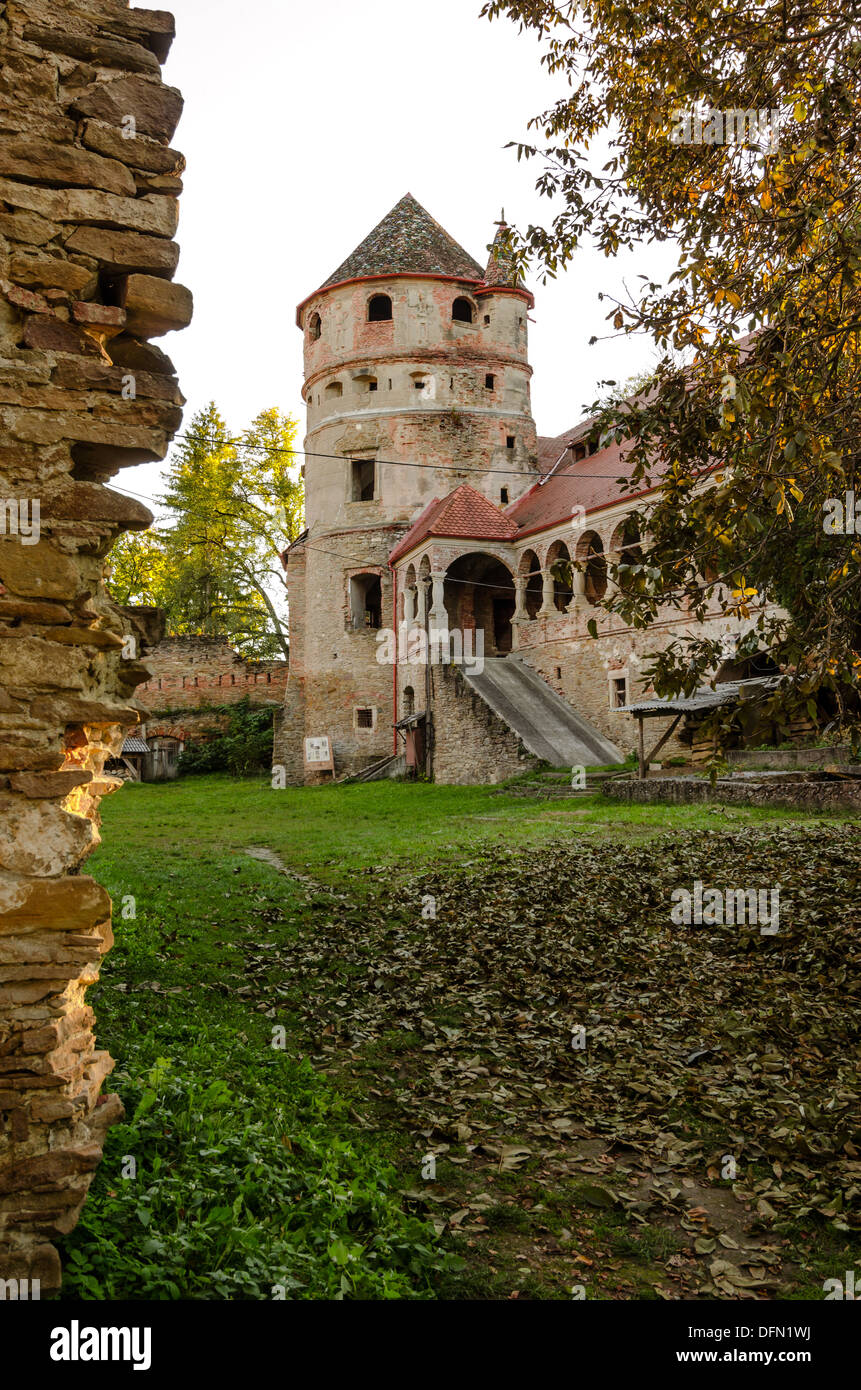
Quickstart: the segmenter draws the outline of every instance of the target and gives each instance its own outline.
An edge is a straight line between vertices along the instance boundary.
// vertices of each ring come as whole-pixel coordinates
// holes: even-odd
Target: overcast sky
[[[159,341],[175,361],[187,402],[185,428],[194,412],[213,398],[236,433],[262,409],[275,405],[303,421],[301,335],[295,324],[295,306],[318,287],[406,192],[411,192],[482,265],[501,209],[518,225],[548,220],[553,206],[535,192],[538,163],[519,163],[506,142],[527,138],[527,121],[550,105],[561,87],[540,65],[540,45],[507,20],[480,20],[481,0],[242,0],[164,0],[176,16],[178,34],[165,70],[165,80],[181,89],[187,106],[173,143],[188,157],[179,233],[182,255],[177,278],[195,293],[195,318],[190,328]],[[562,277],[536,290],[530,350],[534,370],[533,407],[540,434],[556,434],[576,424],[604,378],[624,379],[653,362],[653,348],[645,341],[614,338],[590,348],[589,337],[608,333],[598,293],[619,291],[623,276],[657,272],[669,259],[654,247],[612,262],[585,246]],[[116,485],[151,498],[159,492],[160,464],[123,472]]]

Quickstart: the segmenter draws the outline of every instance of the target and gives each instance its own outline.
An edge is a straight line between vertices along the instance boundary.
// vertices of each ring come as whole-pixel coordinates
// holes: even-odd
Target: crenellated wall
[[[145,528],[152,519],[144,507],[104,486],[121,467],[163,458],[182,418],[182,399],[170,359],[148,340],[190,322],[191,294],[171,281],[180,256],[175,240],[183,157],[170,148],[183,100],[160,76],[174,33],[173,17],[161,11],[130,8],[126,0],[11,0],[0,6],[0,745],[0,1279],[38,1279],[44,1291],[61,1283],[55,1239],[74,1228],[101,1153],[106,1128],[122,1115],[118,1097],[99,1093],[114,1061],[97,1046],[86,994],[112,941],[110,898],[81,866],[99,839],[99,800],[117,784],[102,775],[105,762],[140,718],[133,691],[146,676],[144,632],[111,603],[104,586],[105,557],[122,530]]]

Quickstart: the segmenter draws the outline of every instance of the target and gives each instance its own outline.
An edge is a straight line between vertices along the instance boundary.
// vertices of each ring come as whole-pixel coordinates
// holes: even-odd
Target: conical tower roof
[[[480,281],[485,277],[482,268],[411,195],[407,194],[324,283],[322,289],[350,279],[405,273],[437,275]]]
[[[517,273],[514,257],[508,244],[509,228],[503,211],[501,219],[497,225],[497,229],[484,278],[487,284],[521,288],[522,282]]]

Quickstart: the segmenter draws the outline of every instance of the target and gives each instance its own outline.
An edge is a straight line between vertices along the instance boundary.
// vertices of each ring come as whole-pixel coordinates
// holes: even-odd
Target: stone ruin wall
[[[60,1262],[54,1241],[75,1227],[109,1126],[123,1114],[118,1096],[99,1094],[114,1061],[96,1045],[86,994],[112,941],[110,898],[81,867],[99,838],[99,799],[117,785],[102,774],[104,763],[140,718],[132,693],[148,673],[139,660],[148,634],[112,604],[104,587],[105,557],[120,532],[149,525],[147,509],[104,485],[122,466],[164,457],[184,404],[170,360],[147,340],[189,323],[192,296],[172,281],[180,253],[175,241],[183,159],[169,146],[183,107],[180,93],[163,83],[160,70],[174,35],[173,18],[165,12],[130,8],[126,0],[11,0],[0,4],[0,586],[0,1279],[38,1279],[44,1291],[60,1286]]]
[[[150,677],[137,691],[137,697],[151,718],[153,712],[169,710],[193,710],[200,706],[238,703],[247,696],[253,704],[282,703],[287,684],[288,664],[286,660],[257,661],[247,660],[234,650],[226,639],[190,636],[165,638],[146,658]]]

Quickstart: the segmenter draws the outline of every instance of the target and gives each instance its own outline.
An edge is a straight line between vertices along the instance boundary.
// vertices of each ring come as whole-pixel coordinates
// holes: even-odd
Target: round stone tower
[[[486,271],[408,194],[296,314],[304,336],[305,398],[308,417],[305,466],[307,532],[288,553],[291,643],[291,667],[286,710],[275,753],[295,782],[314,774],[304,764],[302,738],[331,735],[337,771],[356,771],[393,752],[393,668],[379,661],[378,631],[396,627],[388,555],[428,504],[466,482],[501,508],[513,503],[535,480],[538,441],[531,413],[527,318],[533,297],[514,277],[505,256],[503,221]]]

